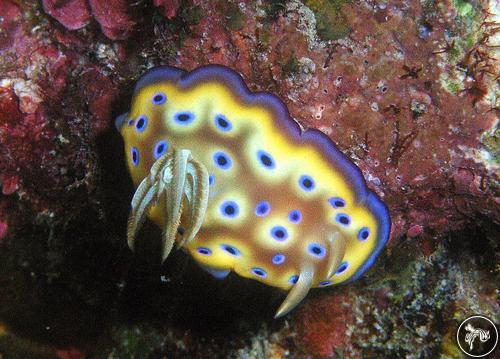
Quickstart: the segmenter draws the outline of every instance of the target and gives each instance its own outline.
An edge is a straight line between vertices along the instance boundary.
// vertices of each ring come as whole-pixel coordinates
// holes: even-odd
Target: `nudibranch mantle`
[[[277,315],[284,315],[303,299],[310,287],[322,287],[356,280],[371,266],[389,238],[390,220],[387,208],[376,195],[367,188],[360,170],[342,154],[325,134],[315,129],[302,130],[296,121],[291,118],[285,105],[277,96],[263,92],[251,93],[237,73],[221,65],[208,65],[186,72],[177,68],[164,66],[150,70],[140,78],[135,87],[130,111],[117,118],[116,125],[123,137],[127,165],[137,191],[132,202],[132,212],[129,222],[129,244],[133,247],[133,238],[145,215],[164,230],[164,259],[168,254],[174,241],[206,269],[217,277],[223,277],[233,270],[241,276],[255,279],[266,284],[291,291]]]

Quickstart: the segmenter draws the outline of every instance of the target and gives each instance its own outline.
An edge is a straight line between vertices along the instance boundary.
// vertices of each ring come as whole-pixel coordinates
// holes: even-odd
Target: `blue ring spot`
[[[310,255],[311,255],[320,259],[325,257],[326,253],[326,252],[325,248],[321,245],[317,243],[310,243],[307,248]]]
[[[326,286],[332,284],[332,281],[326,280],[328,281],[323,281],[319,283],[319,286]]]
[[[265,167],[269,169],[273,169],[276,167],[275,162],[271,155],[264,151],[260,150],[258,151],[257,152],[257,156],[261,164]]]
[[[267,274],[265,270],[261,268],[255,267],[256,268],[252,268],[252,270],[251,270],[253,274],[262,278],[266,278],[267,276]]]
[[[284,263],[285,259],[285,255],[281,254],[275,254],[277,255],[273,256],[272,261],[273,264],[279,265],[283,263]]]
[[[157,159],[164,155],[168,150],[168,145],[167,141],[163,140],[159,141],[158,141],[154,148],[153,153],[155,159]]]
[[[230,245],[223,244],[222,246],[221,244],[221,248],[226,252],[233,256],[237,257],[241,255],[239,250],[235,247]]]
[[[237,203],[233,201],[224,201],[220,207],[220,211],[223,216],[230,218],[234,218],[238,216],[239,214],[239,207]]]
[[[315,184],[314,179],[310,176],[306,175],[302,175],[299,179],[299,186],[305,191],[311,191],[315,188]]]
[[[338,213],[336,216],[336,221],[342,225],[345,226],[349,226],[349,225],[351,222],[350,218],[347,214],[343,213]]]
[[[222,152],[216,152],[213,156],[213,160],[215,165],[220,168],[224,170],[226,170],[230,169],[232,165],[232,161],[231,159],[226,153]]]
[[[345,207],[346,205],[345,201],[341,198],[337,197],[333,197],[329,199],[328,200],[328,201],[332,207],[336,209]]]
[[[194,121],[195,117],[193,113],[188,111],[183,111],[185,112],[179,112],[174,115],[174,121],[181,125],[185,126],[188,125]]]
[[[263,201],[259,203],[258,203],[255,210],[255,214],[260,217],[263,217],[269,214],[271,207],[268,201]]]
[[[230,131],[232,129],[232,125],[230,121],[227,118],[227,117],[221,114],[217,115],[216,114],[214,121],[217,128],[218,129],[221,131],[226,132]]]
[[[136,166],[139,164],[139,152],[137,148],[136,147],[132,147],[131,150],[131,157],[133,165]]]
[[[197,251],[199,254],[206,255],[207,255],[207,256],[212,254],[211,250],[207,248],[203,247],[199,247],[198,249],[197,247]]]
[[[336,274],[338,275],[344,272],[349,266],[348,262],[343,262],[339,267],[337,270]]]
[[[279,241],[283,241],[287,239],[288,237],[288,232],[286,228],[282,226],[273,226],[275,227],[271,228],[271,235],[275,240]]]
[[[139,116],[136,122],[135,127],[138,132],[142,132],[146,129],[148,120],[146,116],[142,115],[140,116]]]
[[[162,92],[156,92],[152,98],[152,103],[155,105],[161,105],[165,103],[166,101],[166,95]]]
[[[289,213],[288,218],[291,223],[297,224],[300,223],[302,219],[302,215],[300,211],[298,210],[293,210]]]
[[[370,236],[370,232],[369,228],[365,227],[362,227],[358,233],[358,239],[362,241],[365,241]]]
[[[296,284],[298,280],[299,276],[297,275],[293,275],[289,278],[288,282],[291,284]]]
[[[212,186],[215,182],[215,177],[212,175],[210,175],[209,178],[209,185]]]
[[[134,119],[129,119],[128,124],[128,126],[130,126],[134,124]]]

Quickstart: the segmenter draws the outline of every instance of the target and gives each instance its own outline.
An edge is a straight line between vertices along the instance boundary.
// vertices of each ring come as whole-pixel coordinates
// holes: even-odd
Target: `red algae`
[[[0,111],[0,136],[1,140],[0,144],[3,160],[0,164],[0,172],[2,176],[2,192],[7,195],[12,194],[17,190],[25,185],[27,179],[23,175],[27,170],[35,173],[40,170],[40,166],[44,159],[53,148],[53,133],[46,123],[46,115],[44,111],[38,108],[39,100],[37,96],[30,95],[28,90],[24,91],[18,90],[19,95],[17,97],[14,91],[15,86],[0,88],[0,108],[5,111]],[[47,175],[33,177],[40,180]],[[25,89],[24,84],[20,82],[19,86]]]
[[[412,225],[408,230],[407,235],[411,238],[413,238],[419,236],[423,234],[423,227],[420,225]]]
[[[3,175],[1,179],[2,187],[2,192],[4,195],[8,195],[12,194],[17,191],[18,187],[18,177],[16,176],[11,176]]]
[[[85,356],[81,351],[75,348],[68,348],[66,349],[60,349],[56,351],[56,355],[58,359],[83,359]]]
[[[100,24],[101,29],[105,36],[112,40],[122,40],[128,38],[133,30],[135,23],[130,15],[130,3],[124,0],[111,0],[107,1],[89,0],[66,0],[62,1],[48,0],[43,0],[42,3],[45,12],[50,15],[59,22],[66,28],[70,30],[76,30],[85,27],[93,18]],[[167,11],[171,14],[171,9]]]
[[[163,9],[163,13],[162,11],[163,16],[167,18],[167,19],[171,19],[176,16],[178,9],[180,5],[178,0],[153,0],[153,4],[158,7],[162,7]]]
[[[0,13],[3,19],[0,23],[0,49],[7,47],[12,45],[12,37],[9,36],[10,33],[15,32],[18,26],[18,21],[21,14],[20,10],[16,3],[8,0],[0,2]]]
[[[297,314],[294,319],[297,330],[298,341],[305,351],[315,357],[326,358],[331,357],[335,354],[343,351],[349,341],[348,330],[348,326],[353,324],[354,316],[350,308],[349,304],[352,300],[348,296],[341,294],[333,294],[323,298],[317,298],[313,299],[303,308]]]
[[[43,0],[42,3],[45,12],[50,15],[58,21],[65,27],[70,30],[74,30],[79,29],[85,26],[90,22],[91,16],[89,8],[86,0],[66,0],[62,1],[58,0]]]
[[[130,10],[128,1],[124,0],[110,0],[106,1],[94,0],[89,0],[89,4],[93,15],[96,20],[101,26],[103,33],[109,38],[113,40],[122,40],[128,38],[134,27],[135,22],[132,19],[129,13]]]
[[[0,221],[0,240],[4,238],[7,234],[8,230],[8,224],[6,222],[2,221]]]
[[[117,93],[117,88],[99,69],[90,67],[81,74],[81,82],[83,89],[83,95],[88,105],[89,112],[92,116],[92,131],[95,136],[110,129],[111,106],[116,99]]]
[[[391,204],[411,203],[411,208],[426,214],[425,226],[433,230],[441,230],[442,217],[456,216],[450,228],[459,229],[464,223],[454,204],[445,193],[453,190],[452,179],[462,167],[480,172],[490,180],[483,181],[485,188],[481,191],[467,191],[476,211],[483,207],[493,208],[493,188],[489,187],[494,179],[494,173],[489,173],[462,154],[459,145],[474,148],[481,146],[477,133],[482,133],[492,126],[494,116],[485,108],[478,110],[469,106],[463,106],[463,97],[443,91],[438,80],[444,71],[437,65],[442,60],[433,51],[432,40],[444,35],[445,26],[433,20],[431,39],[421,40],[415,31],[416,27],[410,17],[403,16],[402,10],[392,5],[375,11],[375,18],[366,7],[347,5],[349,27],[353,30],[349,38],[333,46],[309,41],[307,36],[296,31],[300,12],[289,11],[285,17],[279,17],[272,27],[259,30],[265,33],[265,50],[258,54],[265,62],[240,61],[233,56],[243,57],[261,45],[258,36],[241,37],[240,34],[251,33],[254,25],[249,15],[240,32],[228,34],[225,30],[225,22],[219,18],[207,16],[195,27],[193,36],[187,40],[177,62],[190,69],[201,63],[220,63],[233,66],[244,75],[248,83],[255,83],[254,88],[276,92],[285,99],[292,115],[304,125],[319,128],[326,133],[355,160],[367,175],[369,184],[394,208]],[[415,16],[422,16],[422,9],[413,4],[411,9],[404,10]],[[286,63],[294,60],[297,64],[295,73],[286,73]],[[405,224],[395,236],[400,236],[410,228]],[[204,31],[212,35],[201,43]],[[437,202],[439,206],[428,206],[428,202]],[[312,46],[317,46],[313,53],[308,49]],[[377,34],[378,38],[375,42],[372,34]],[[460,128],[459,133],[449,128]],[[225,46],[215,45],[227,41]],[[491,219],[499,215],[496,210]]]

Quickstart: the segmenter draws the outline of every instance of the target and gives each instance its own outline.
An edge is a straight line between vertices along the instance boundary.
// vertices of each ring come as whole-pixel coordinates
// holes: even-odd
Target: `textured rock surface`
[[[454,342],[455,330],[462,317],[479,312],[498,320],[499,249],[498,244],[499,204],[498,63],[498,22],[486,2],[387,1],[383,2],[330,0],[284,1],[80,1],[76,0],[31,2],[4,0],[0,4],[0,246],[0,357],[69,358],[92,357],[181,357],[204,358],[211,356],[251,358],[316,357],[402,357],[413,358],[460,357]],[[189,69],[208,63],[226,64],[241,73],[252,90],[272,91],[286,102],[293,117],[304,126],[322,129],[361,168],[370,187],[387,202],[394,224],[389,248],[365,278],[346,287],[314,291],[299,309],[280,322],[270,319],[283,293],[234,276],[223,282],[215,281],[179,252],[161,266],[155,256],[158,231],[151,226],[142,231],[143,246],[134,257],[125,246],[124,232],[132,188],[122,160],[121,143],[112,126],[112,118],[126,109],[134,82],[146,69],[163,63]]]

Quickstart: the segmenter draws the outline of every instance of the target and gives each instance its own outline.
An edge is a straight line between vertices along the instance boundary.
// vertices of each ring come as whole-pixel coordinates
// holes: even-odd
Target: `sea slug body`
[[[163,230],[163,259],[167,256],[174,243],[183,248],[209,272],[220,278],[233,271],[242,276],[290,291],[277,316],[286,314],[303,299],[311,287],[324,287],[356,280],[372,265],[388,240],[390,229],[389,211],[376,195],[367,188],[360,170],[341,153],[327,136],[315,129],[302,130],[290,116],[284,103],[272,94],[250,92],[238,74],[222,65],[207,65],[188,72],[168,66],[154,68],[141,77],[135,88],[130,111],[117,118],[116,125],[123,137],[127,166],[137,190],[133,200],[128,230],[129,244],[133,247],[135,235],[146,215]]]

